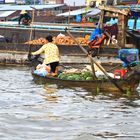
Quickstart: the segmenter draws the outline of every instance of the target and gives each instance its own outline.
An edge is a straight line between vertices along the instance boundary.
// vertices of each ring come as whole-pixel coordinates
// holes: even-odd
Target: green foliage
[[[94,78],[90,77],[87,77],[86,80],[92,80]]]
[[[70,73],[72,74],[60,73],[58,76],[58,78],[62,79],[73,80],[79,81],[82,80],[92,80],[92,74],[89,72],[83,72],[81,73]]]

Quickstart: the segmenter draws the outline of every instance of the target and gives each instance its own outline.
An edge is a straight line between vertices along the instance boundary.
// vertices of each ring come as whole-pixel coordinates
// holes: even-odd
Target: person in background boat
[[[57,46],[58,45],[56,45],[52,43],[53,41],[53,37],[50,35],[49,34],[46,38],[47,42],[47,44],[43,45],[40,49],[35,52],[30,53],[33,55],[38,55],[43,53],[45,54],[45,58],[44,59],[43,64],[48,65],[50,65],[50,73],[47,75],[56,76],[58,73],[59,57],[60,56],[59,54],[59,50]]]
[[[30,25],[32,19],[30,15],[24,10],[22,10],[20,14],[18,23],[20,26],[20,22],[22,22],[23,25]]]

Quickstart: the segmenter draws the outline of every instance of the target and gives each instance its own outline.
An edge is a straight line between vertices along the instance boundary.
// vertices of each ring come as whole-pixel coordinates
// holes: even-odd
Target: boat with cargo
[[[35,56],[29,55],[29,59],[31,63],[32,67],[32,72],[33,78],[36,83],[46,84],[46,83],[50,84],[51,83],[56,84],[60,86],[67,87],[79,87],[88,88],[94,90],[109,91],[113,92],[120,91],[123,93],[131,92],[132,93],[136,92],[136,90],[140,82],[140,64],[138,56],[138,50],[136,49],[133,50],[131,49],[128,50],[124,49],[120,51],[120,59],[123,61],[126,68],[121,69],[123,68],[121,66],[112,68],[113,69],[107,70],[111,72],[108,73],[106,69],[102,67],[100,63],[96,62],[90,54],[88,58],[92,59],[93,63],[91,63],[90,68],[88,67],[80,69],[79,65],[76,70],[71,67],[63,67],[67,70],[63,69],[62,71],[59,67],[58,70],[59,70],[58,75],[54,76],[48,74],[49,72],[46,67],[46,65],[42,67],[42,66],[38,69],[39,68],[37,68],[39,64],[42,64],[42,60],[39,56]],[[63,66],[62,64],[58,67]],[[44,69],[39,69],[41,68],[43,68]],[[107,68],[109,68],[108,65]]]
[[[34,73],[34,69],[32,69],[32,74],[34,82],[38,84],[55,84],[61,87],[65,87],[66,88],[71,87],[69,88],[77,87],[81,87],[87,89],[91,89],[96,92],[98,91],[103,92],[101,91],[116,92],[120,92],[118,88],[117,89],[111,81],[106,78],[102,78],[92,79],[92,77],[86,77],[86,79],[82,77],[81,78],[81,73],[72,74],[68,74],[64,76],[63,72],[60,72],[58,76],[52,77],[54,76],[50,76],[44,75],[46,76],[41,76],[37,74]],[[139,87],[140,77],[140,71],[133,71],[133,72],[124,78],[120,79],[116,79],[112,78],[112,82],[113,80],[117,85],[121,86],[121,87],[126,94],[129,92],[130,93],[136,93],[137,89],[138,85]],[[77,78],[80,77],[79,79]]]

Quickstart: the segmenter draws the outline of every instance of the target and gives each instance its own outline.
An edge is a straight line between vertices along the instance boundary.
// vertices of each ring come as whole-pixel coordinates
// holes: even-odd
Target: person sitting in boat
[[[47,75],[56,76],[58,73],[59,57],[60,56],[59,54],[59,50],[57,46],[58,45],[56,45],[52,43],[53,41],[53,37],[50,35],[49,34],[46,38],[47,42],[47,44],[43,45],[40,49],[35,52],[30,53],[33,55],[38,55],[43,53],[45,54],[45,58],[44,59],[43,64],[48,65],[50,65],[50,73]]]
[[[22,21],[22,24],[25,25],[30,25],[32,19],[30,15],[24,10],[22,10],[20,14],[19,21],[18,22],[19,26],[21,21]]]

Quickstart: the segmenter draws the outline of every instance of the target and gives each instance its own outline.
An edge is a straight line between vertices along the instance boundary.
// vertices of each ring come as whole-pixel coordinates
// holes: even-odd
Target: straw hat
[[[24,10],[23,10],[19,13],[22,14],[28,13]]]

